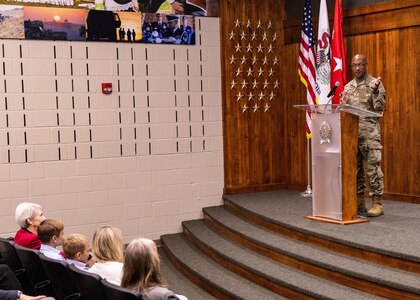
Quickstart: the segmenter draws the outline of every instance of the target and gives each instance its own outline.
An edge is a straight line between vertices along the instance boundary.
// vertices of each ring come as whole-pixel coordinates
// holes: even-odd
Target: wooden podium
[[[295,105],[294,107],[311,113],[311,128],[312,136],[311,140],[312,152],[312,215],[304,217],[313,220],[345,225],[366,222],[370,221],[365,218],[357,218],[357,154],[359,117],[381,117],[382,114],[364,110],[347,104],[340,105],[336,104],[324,104],[322,105]]]

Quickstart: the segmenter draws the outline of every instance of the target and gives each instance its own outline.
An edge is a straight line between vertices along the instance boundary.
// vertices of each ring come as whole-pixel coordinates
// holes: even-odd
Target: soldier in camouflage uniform
[[[382,196],[384,188],[383,179],[383,173],[380,166],[381,158],[382,146],[380,142],[380,129],[379,118],[373,117],[361,117],[359,121],[358,142],[357,169],[357,208],[358,212],[363,214],[367,211],[364,199],[364,194],[366,186],[365,179],[365,170],[370,188],[370,195],[372,195],[372,207],[368,212],[368,216],[379,216],[384,214],[382,200]],[[351,65],[355,78],[346,85],[343,92],[340,96],[341,102],[375,112],[382,112],[385,110],[386,96],[386,92],[380,77],[376,78],[367,73],[367,61],[364,55],[359,54],[353,57]]]

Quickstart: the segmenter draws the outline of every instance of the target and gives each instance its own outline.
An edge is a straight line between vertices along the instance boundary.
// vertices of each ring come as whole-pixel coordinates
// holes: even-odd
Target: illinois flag
[[[341,0],[336,0],[335,4],[334,17],[334,25],[332,39],[331,81],[330,82],[331,88],[338,82],[340,84],[336,90],[337,95],[333,97],[332,103],[337,104],[339,103],[339,94],[344,90],[344,86],[347,82],[347,76],[344,41],[342,27],[343,20],[342,15],[342,11]]]
[[[317,91],[318,95],[317,99],[319,104],[326,104],[328,101],[327,95],[330,90],[330,73],[331,69],[330,64],[330,33],[326,0],[321,0],[320,5],[317,46],[316,57],[316,75]]]
[[[298,70],[301,81],[303,82],[307,89],[307,103],[313,106],[316,102],[316,96],[315,53],[314,44],[315,39],[313,29],[312,21],[311,2],[310,0],[306,0],[305,3],[304,13],[301,28],[301,38],[299,50],[298,66]],[[306,127],[307,137],[310,138],[311,136],[311,117],[309,111],[306,114]]]

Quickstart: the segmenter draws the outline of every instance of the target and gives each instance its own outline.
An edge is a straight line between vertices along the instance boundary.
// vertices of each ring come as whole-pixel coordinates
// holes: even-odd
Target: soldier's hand
[[[343,92],[339,95],[340,97],[340,103],[345,104],[347,104],[348,100],[349,96],[348,98],[348,94],[347,92]]]
[[[371,88],[373,93],[378,93],[378,88],[380,84],[381,80],[381,77],[378,77],[378,78],[370,83],[370,88]]]

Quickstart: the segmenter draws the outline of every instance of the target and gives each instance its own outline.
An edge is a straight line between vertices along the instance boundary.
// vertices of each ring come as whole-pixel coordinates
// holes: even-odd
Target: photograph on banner
[[[117,12],[121,22],[120,26],[117,30],[117,41],[124,42],[141,42],[142,38],[142,23],[141,21],[142,17],[142,13],[128,12]]]
[[[25,39],[24,28],[24,19],[23,6],[0,5],[0,38],[7,39]]]
[[[25,6],[24,9],[24,25],[25,39],[48,40],[59,40],[80,41],[85,40],[85,23],[87,11],[82,9],[65,9],[61,8]]]
[[[131,10],[146,13],[155,13],[184,15],[203,16],[210,16],[214,17],[219,16],[219,0],[95,0],[98,1],[103,1],[104,10]],[[98,4],[96,9],[99,9]]]
[[[10,0],[0,0],[0,4],[20,5],[25,6],[49,7],[76,7],[80,5],[78,4],[83,4],[79,7],[94,8],[94,0],[89,0],[85,2],[86,1],[74,0],[23,0],[18,0],[14,1]]]
[[[195,16],[177,15],[167,15],[159,13],[153,14],[148,13],[143,15],[142,33],[143,35],[142,43],[167,44],[174,44],[191,45],[195,44]]]

